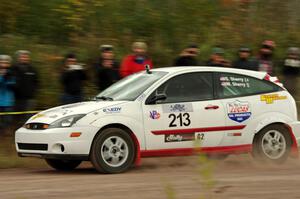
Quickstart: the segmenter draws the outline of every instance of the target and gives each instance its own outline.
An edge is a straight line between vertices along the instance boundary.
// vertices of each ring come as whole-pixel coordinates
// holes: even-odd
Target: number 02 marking
[[[169,127],[185,126],[189,126],[191,123],[190,117],[189,113],[179,113],[178,115],[172,114],[171,114],[167,117],[171,118],[171,123],[170,121]]]

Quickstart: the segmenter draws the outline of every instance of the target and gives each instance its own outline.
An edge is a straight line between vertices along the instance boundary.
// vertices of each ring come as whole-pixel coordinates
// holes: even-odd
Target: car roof
[[[199,66],[181,66],[173,67],[175,66],[171,67],[163,67],[152,69],[154,71],[161,71],[168,72],[169,74],[193,72],[223,72],[239,74],[255,77],[261,79],[263,79],[267,74],[266,72],[254,71],[250,70],[238,69],[226,67],[219,67]]]

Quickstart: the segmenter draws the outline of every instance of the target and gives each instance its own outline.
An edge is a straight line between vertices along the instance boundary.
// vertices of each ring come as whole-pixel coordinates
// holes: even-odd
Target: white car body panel
[[[136,136],[141,151],[161,150],[172,149],[185,149],[194,147],[194,139],[183,141],[175,140],[183,138],[174,136],[171,138],[166,136],[177,130],[189,134],[203,136],[201,140],[201,147],[207,148],[236,146],[243,145],[251,145],[255,134],[268,125],[274,123],[282,123],[288,125],[293,131],[297,143],[300,142],[300,125],[297,119],[297,112],[295,102],[291,95],[285,90],[279,92],[224,99],[218,99],[205,101],[187,102],[181,102],[169,104],[162,104],[146,105],[145,102],[151,93],[160,85],[169,79],[180,74],[192,72],[224,72],[245,75],[261,79],[263,79],[267,73],[244,70],[240,70],[228,68],[208,67],[173,67],[156,69],[153,71],[164,71],[169,73],[156,82],[147,89],[134,101],[95,101],[78,103],[54,108],[43,111],[29,119],[26,123],[41,123],[50,124],[57,120],[66,116],[77,114],[87,114],[71,127],[65,128],[57,128],[41,130],[31,130],[23,127],[17,130],[15,138],[17,152],[27,154],[60,154],[89,155],[92,143],[95,136],[100,130],[106,126],[116,124],[125,126]],[[185,113],[189,113],[190,124],[169,128],[172,118],[169,114],[174,114],[177,116]],[[18,143],[43,143],[48,144],[48,150],[22,150],[18,148]],[[239,117],[237,112],[232,113],[230,107],[234,106],[244,109],[248,113],[248,117]],[[264,101],[262,96],[274,94],[282,96],[285,98],[275,99],[268,103]],[[169,108],[175,105],[184,105],[185,109],[181,111]],[[72,132],[81,132],[81,137],[69,137]],[[58,149],[56,144],[63,144],[65,148],[63,152]],[[209,106],[217,106],[217,109],[205,109]],[[166,141],[167,138],[173,141]]]

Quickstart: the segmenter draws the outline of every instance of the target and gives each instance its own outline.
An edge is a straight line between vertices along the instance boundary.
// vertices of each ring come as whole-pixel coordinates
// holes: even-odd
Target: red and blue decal
[[[150,111],[150,118],[155,119],[159,119],[160,117],[160,113],[157,112],[159,111],[154,110],[152,111]]]
[[[227,113],[229,118],[234,121],[237,122],[241,123],[250,118],[252,113],[250,107],[249,102],[242,102],[237,100],[235,101],[227,104]]]

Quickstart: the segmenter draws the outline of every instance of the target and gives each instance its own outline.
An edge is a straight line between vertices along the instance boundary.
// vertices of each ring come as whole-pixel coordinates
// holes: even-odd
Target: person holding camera
[[[208,62],[207,61],[207,66],[211,66],[224,67],[229,67],[231,66],[231,62],[228,60],[224,58],[224,51],[223,49],[219,47],[215,47],[214,49],[213,47],[212,53]]]
[[[100,48],[101,53],[100,57],[98,61],[95,65],[96,77],[96,81],[99,91],[103,91],[104,90],[111,85],[116,82],[120,79],[119,70],[119,63],[115,60],[113,46],[111,45],[101,45]]]
[[[61,77],[61,82],[63,86],[63,93],[62,98],[61,100],[63,104],[67,104],[79,102],[83,100],[83,91],[82,87],[85,80],[87,80],[87,76],[85,71],[83,67],[77,63],[77,59],[75,54],[71,53],[70,53],[65,56],[63,71]]]

